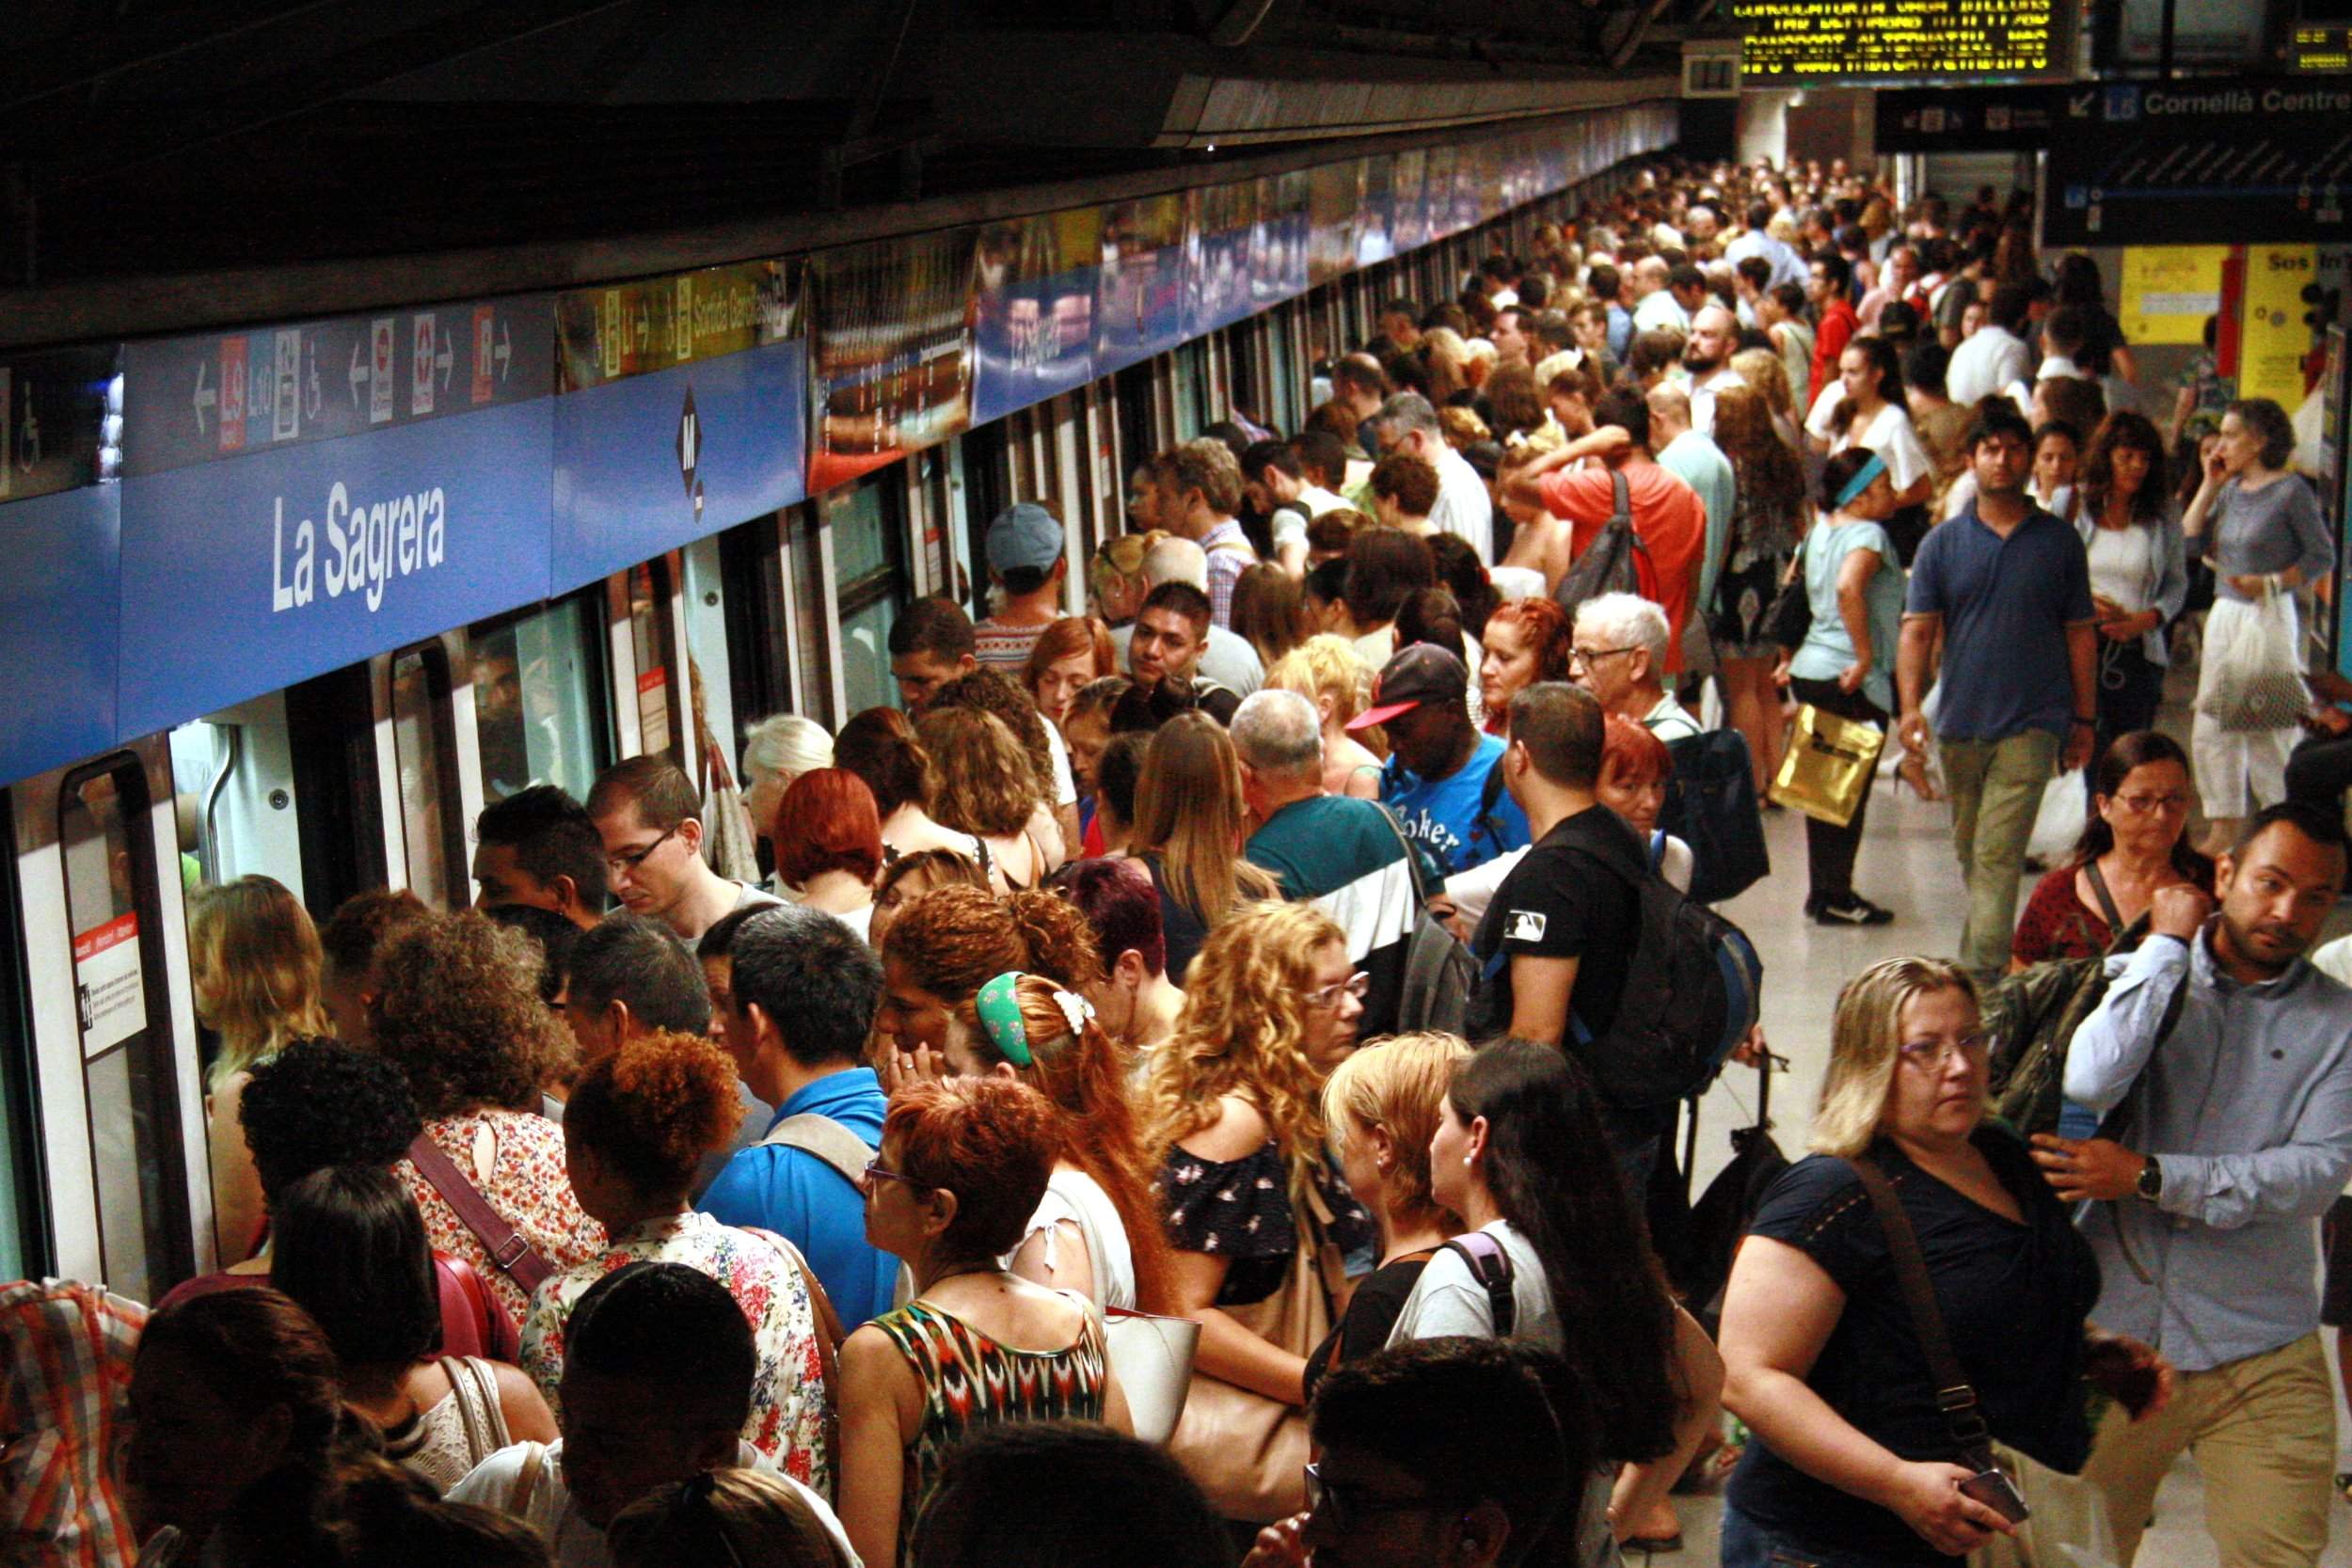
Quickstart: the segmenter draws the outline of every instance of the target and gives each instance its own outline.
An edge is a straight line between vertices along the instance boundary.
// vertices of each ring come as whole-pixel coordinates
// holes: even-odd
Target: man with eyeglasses
[[[1663,686],[1661,676],[1669,648],[1669,621],[1660,606],[1636,594],[1619,593],[1598,595],[1577,607],[1570,657],[1570,676],[1600,703],[1605,714],[1620,715],[1641,723],[1668,743],[1701,734],[1699,724]]]
[[[2352,993],[2303,958],[2334,908],[2346,878],[2346,838],[2340,812],[2289,801],[2261,812],[2218,863],[2219,911],[2194,884],[2173,884],[2155,893],[2148,939],[2128,958],[2110,958],[2110,989],[2074,1036],[2065,1061],[2065,1097],[2102,1116],[2129,1101],[2133,1115],[2117,1138],[2036,1135],[2034,1157],[2061,1199],[2086,1202],[2082,1228],[2100,1262],[2101,1296],[2091,1315],[2105,1331],[2146,1340],[2176,1369],[2170,1402],[2137,1423],[2110,1411],[2082,1474],[2106,1493],[2122,1563],[2130,1564],[2160,1484],[2184,1449],[2194,1450],[2205,1485],[2207,1524],[2224,1563],[2317,1563],[2328,1539],[2335,1438],[2333,1386],[2320,1338],[2318,1221],[2352,1176]]]
[[[1593,1474],[1593,1434],[1581,1416],[1549,1399],[1538,1370],[1543,1353],[1501,1340],[1442,1338],[1406,1342],[1339,1367],[1319,1382],[1309,1421],[1318,1457],[1306,1466],[1308,1510],[1262,1531],[1242,1568],[1303,1568],[1311,1556],[1317,1568],[1516,1568],[1543,1544],[1543,1560],[1569,1561],[1579,1523],[1578,1479]]]
[[[691,944],[722,918],[738,909],[774,905],[781,901],[749,885],[720,876],[703,858],[702,801],[689,776],[665,757],[639,756],[618,763],[599,775],[587,797],[586,809],[602,842],[609,888],[629,911],[660,920],[682,941]]]

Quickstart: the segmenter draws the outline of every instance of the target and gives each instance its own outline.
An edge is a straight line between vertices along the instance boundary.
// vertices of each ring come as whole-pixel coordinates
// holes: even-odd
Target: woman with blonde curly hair
[[[934,706],[917,724],[916,736],[931,761],[936,784],[930,807],[941,826],[972,835],[982,844],[993,881],[1008,893],[1036,886],[1056,863],[1035,833],[1035,815],[1041,800],[1041,785],[1033,765],[1010,729],[999,717],[973,708]]]
[[[1379,1226],[1379,1267],[1355,1285],[1343,1320],[1307,1362],[1306,1384],[1311,1396],[1315,1383],[1329,1369],[1384,1348],[1424,1265],[1462,1225],[1435,1197],[1429,1152],[1454,1071],[1470,1049],[1460,1037],[1438,1031],[1397,1035],[1359,1048],[1340,1063],[1324,1085],[1322,1105],[1330,1141],[1351,1192]]]
[[[1093,933],[1074,907],[1052,893],[1023,892],[1002,900],[969,886],[942,886],[915,897],[891,922],[881,944],[884,990],[874,1030],[888,1057],[882,1065],[886,1087],[896,1086],[892,1075],[935,1077],[936,1056],[946,1043],[949,1014],[993,976],[1013,970],[1040,973],[1073,990],[1083,990],[1104,979]]]
[[[541,954],[530,938],[469,911],[432,917],[397,936],[381,956],[372,1044],[403,1072],[430,1142],[547,1265],[558,1270],[584,1262],[601,1248],[603,1229],[581,1210],[564,1171],[562,1130],[538,1113],[541,1083],[564,1075],[573,1053],[568,1033],[539,996]],[[423,1212],[432,1246],[469,1262],[515,1320],[526,1312],[529,1291],[493,1259],[489,1248],[411,1158],[395,1166]]]
[[[580,1298],[604,1276],[637,1261],[681,1263],[719,1281],[743,1308],[753,1331],[756,1369],[742,1439],[797,1481],[829,1491],[833,1465],[825,1442],[825,1381],[817,1314],[803,1259],[787,1241],[768,1232],[725,1226],[691,1207],[694,1176],[705,1155],[731,1145],[741,1114],[733,1062],[707,1037],[659,1030],[631,1039],[587,1069],[568,1101],[563,1131],[568,1178],[583,1210],[603,1227],[611,1240],[598,1256],[549,1277],[534,1291],[521,1329],[521,1364],[556,1409],[564,1363],[565,1329]]]
[[[1343,928],[1311,904],[1261,905],[1213,930],[1192,969],[1176,1034],[1153,1053],[1146,1106],[1171,1243],[1174,1307],[1201,1324],[1195,1372],[1288,1406],[1304,1407],[1306,1356],[1329,1330],[1338,1284],[1318,1267],[1327,1246],[1343,1254],[1374,1243],[1375,1223],[1347,1194],[1327,1152],[1320,1099],[1325,1079],[1353,1046],[1365,981],[1349,960]],[[1180,1426],[1175,1450],[1213,1497],[1233,1510],[1232,1455],[1188,1451],[1186,1429]],[[1304,1505],[1295,1495],[1271,1499],[1279,1517]]]
[[[1064,1132],[1046,1195],[1009,1265],[1013,1273],[1050,1288],[1077,1291],[1101,1307],[1160,1312],[1168,1310],[1168,1248],[1134,1106],[1128,1098],[1128,1058],[1097,1023],[1092,1006],[1077,992],[1046,976],[1009,971],[993,978],[951,1014],[944,1055],[946,1069],[961,1076],[1006,1075],[1039,1090],[1056,1108]]]
[[[930,813],[937,784],[933,760],[918,739],[914,721],[895,707],[877,707],[863,711],[850,720],[834,738],[835,766],[859,775],[876,800],[885,867],[901,858],[932,850],[949,850],[979,864],[984,852],[977,837],[943,827]]]
[[[262,1187],[241,1130],[238,1109],[252,1069],[297,1038],[327,1036],[333,1031],[322,993],[323,950],[310,918],[288,889],[268,876],[250,875],[198,894],[188,925],[189,958],[198,1020],[219,1036],[220,1050],[207,1071],[207,1120],[216,1241],[224,1266],[250,1257],[261,1235],[264,1208]]]
[[[1355,650],[1349,639],[1328,632],[1313,636],[1268,668],[1264,685],[1301,693],[1316,705],[1324,743],[1324,787],[1327,794],[1377,800],[1380,756],[1360,743],[1344,726],[1367,705],[1374,673]]]
[[[1271,874],[1241,858],[1249,820],[1241,787],[1238,756],[1223,724],[1198,711],[1178,716],[1159,727],[1150,742],[1136,798],[1136,818],[1127,849],[1150,873],[1160,897],[1169,973],[1181,979],[1206,934],[1250,902],[1280,897],[1279,884]]]
[[[1042,716],[1035,697],[1024,685],[1001,672],[985,668],[961,674],[939,687],[925,710],[926,714],[946,709],[968,708],[993,714],[1006,723],[1030,762],[1038,783],[1039,798],[1030,830],[1057,865],[1077,836],[1076,791],[1072,775],[1067,748],[1057,728]]]

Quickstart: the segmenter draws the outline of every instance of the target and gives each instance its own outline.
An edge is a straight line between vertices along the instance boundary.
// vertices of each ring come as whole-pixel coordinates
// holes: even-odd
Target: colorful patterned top
[[[478,1134],[485,1129],[495,1136],[496,1151],[488,1181],[476,1181],[490,1207],[517,1229],[555,1270],[570,1268],[595,1257],[604,1244],[603,1227],[580,1211],[569,1180],[560,1126],[537,1114],[485,1108],[426,1121],[425,1132],[469,1177],[474,1174],[473,1152]],[[492,1264],[486,1248],[405,1156],[393,1168],[420,1204],[431,1247],[469,1262],[513,1319],[521,1320],[530,1302],[521,1287]]]
[[[1091,1310],[1085,1310],[1077,1340],[1058,1352],[1031,1352],[1002,1346],[961,1319],[918,1299],[873,1322],[897,1346],[924,1387],[924,1414],[908,1451],[900,1517],[909,1524],[920,1514],[948,1449],[976,1429],[1029,1420],[1103,1420],[1108,1371],[1107,1351],[1100,1322]],[[899,1560],[908,1561],[913,1528],[901,1528]],[[1083,1309],[1088,1304],[1074,1292],[1059,1292]]]
[[[801,1269],[781,1239],[766,1231],[726,1226],[698,1212],[644,1222],[614,1236],[609,1248],[589,1262],[549,1276],[533,1294],[521,1332],[521,1364],[558,1412],[567,1321],[580,1299],[598,1279],[635,1261],[683,1263],[721,1282],[735,1298],[752,1326],[755,1357],[751,1410],[741,1438],[783,1471],[830,1497],[833,1488],[831,1459],[824,1445],[825,1395],[815,1310]]]

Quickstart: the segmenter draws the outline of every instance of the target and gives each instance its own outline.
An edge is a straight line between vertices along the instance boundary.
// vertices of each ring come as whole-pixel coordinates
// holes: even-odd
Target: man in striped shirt
[[[1230,448],[1213,437],[1200,437],[1180,444],[1158,456],[1154,474],[1163,527],[1175,535],[1199,543],[1207,557],[1208,589],[1214,624],[1231,629],[1233,586],[1245,570],[1260,562],[1236,515],[1242,502],[1244,483],[1239,463]]]

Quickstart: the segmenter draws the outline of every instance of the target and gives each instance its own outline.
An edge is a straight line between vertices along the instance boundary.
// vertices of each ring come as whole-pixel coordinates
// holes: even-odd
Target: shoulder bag
[[[761,1145],[796,1148],[816,1157],[856,1187],[862,1187],[866,1166],[878,1151],[841,1122],[818,1113],[802,1113],[783,1119],[760,1140]]]
[[[1174,1435],[1186,1407],[1200,1324],[1193,1319],[1151,1314],[1125,1308],[1101,1308],[1108,1357],[1127,1400],[1135,1437],[1156,1446],[1166,1446]]]
[[[528,1295],[554,1270],[519,1230],[497,1212],[463,1170],[434,1142],[429,1132],[421,1132],[406,1150],[409,1159],[485,1248],[492,1266],[509,1277]]]
[[[1810,530],[1792,556],[1789,570],[1763,618],[1761,628],[1764,640],[1792,652],[1802,646],[1809,634],[1811,616],[1808,588],[1804,576],[1804,550],[1810,537]]]
[[[1256,1393],[1196,1370],[1191,1375],[1185,1403],[1168,1448],[1224,1519],[1263,1525],[1299,1513],[1306,1507],[1304,1465],[1310,1455],[1305,1408]],[[1311,1183],[1297,1247],[1282,1286],[1263,1303],[1223,1308],[1248,1330],[1295,1355],[1308,1356],[1331,1330],[1336,1284],[1343,1275],[1337,1246],[1327,1240],[1330,1212]]]
[[[2114,1568],[2116,1549],[2104,1494],[2091,1482],[2052,1468],[1993,1437],[1982,1418],[1975,1391],[1953,1353],[1915,1232],[1889,1180],[1867,1153],[1850,1160],[1880,1221],[1899,1288],[1936,1388],[1936,1399],[1955,1444],[1958,1462],[1983,1477],[1994,1471],[2005,1479],[2023,1507],[2014,1534],[1993,1533],[1968,1555],[1969,1568]]]

